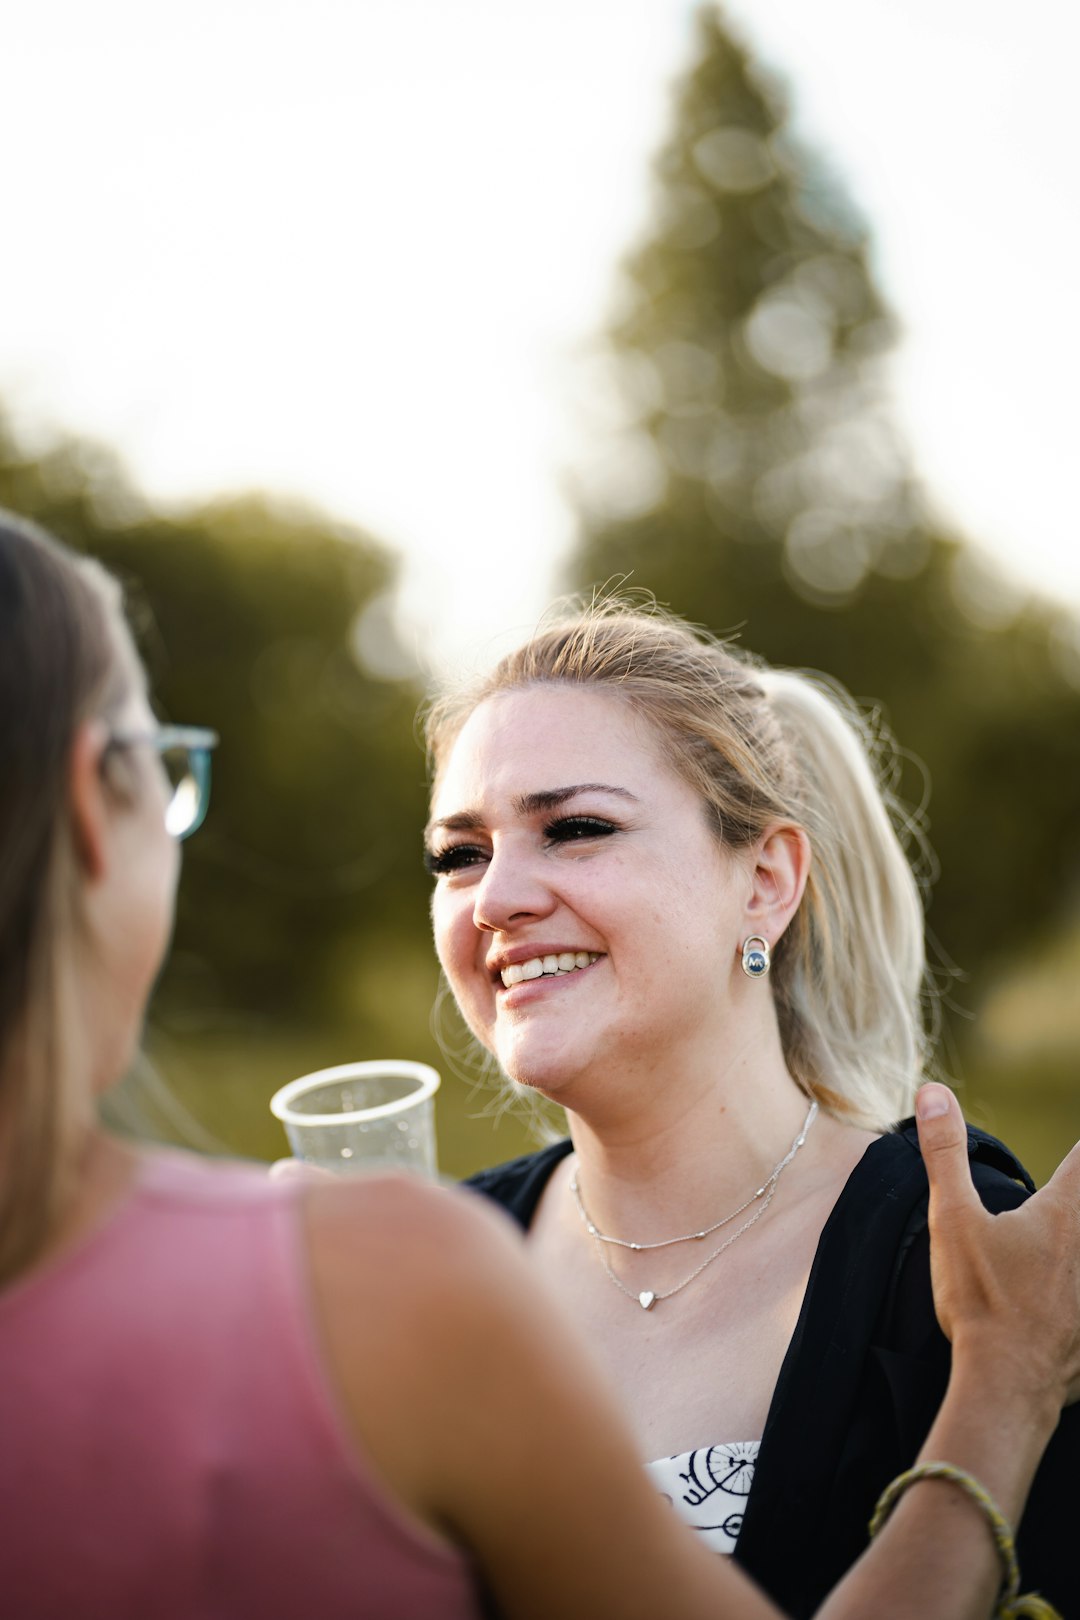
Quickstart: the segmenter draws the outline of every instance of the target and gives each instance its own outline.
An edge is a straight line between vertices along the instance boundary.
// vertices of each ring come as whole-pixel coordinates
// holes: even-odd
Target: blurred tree
[[[357,1001],[354,981],[366,946],[386,962],[399,950],[414,952],[425,928],[426,883],[417,852],[425,811],[424,769],[413,731],[420,686],[394,640],[384,603],[394,573],[389,555],[369,539],[303,509],[250,497],[172,519],[150,513],[109,454],[79,441],[59,440],[37,457],[23,450],[0,419],[0,503],[33,518],[77,548],[91,552],[122,578],[161,712],[173,720],[216,727],[223,741],[214,759],[214,813],[187,849],[175,948],[155,1004],[162,1019],[195,1026],[241,1015],[277,1022],[338,1018]]]
[[[452,1176],[525,1150],[528,1135],[480,1082],[453,1017],[442,1019],[451,1047],[441,1050],[430,1025],[437,980],[427,916],[428,882],[420,862],[420,830],[426,817],[425,770],[415,731],[420,679],[395,637],[391,615],[394,559],[369,537],[300,506],[253,496],[214,504],[172,519],[152,511],[108,450],[66,436],[30,448],[0,413],[0,504],[31,517],[76,548],[97,556],[126,583],[129,607],[162,716],[218,729],[211,816],[186,848],[174,947],[155,997],[146,1059],[109,1101],[109,1116],[121,1129],[272,1158],[287,1151],[283,1133],[266,1108],[270,1093],[298,1074],[351,1059],[402,1054],[440,1066],[446,1079],[438,1107],[440,1168]]]
[[[1076,906],[1080,887],[1080,662],[1075,624],[1015,592],[973,551],[935,529],[890,416],[881,364],[895,332],[869,269],[867,233],[825,165],[792,136],[784,94],[708,5],[700,11],[697,61],[678,91],[674,133],[658,157],[654,231],[625,264],[612,328],[591,369],[593,406],[609,430],[574,478],[583,531],[570,582],[585,587],[623,575],[698,623],[739,634],[771,662],[830,671],[864,702],[881,705],[900,740],[927,766],[933,786],[931,839],[942,868],[929,911],[932,933],[971,982],[953,991],[961,1006],[974,1008],[996,970]],[[914,767],[901,789],[918,804],[924,790]]]

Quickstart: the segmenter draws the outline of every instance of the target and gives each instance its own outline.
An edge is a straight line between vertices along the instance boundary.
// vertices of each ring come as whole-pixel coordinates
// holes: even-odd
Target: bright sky
[[[564,475],[578,453],[579,358],[608,311],[618,257],[648,225],[648,162],[669,123],[671,80],[689,58],[691,5],[682,0],[277,0],[0,0],[4,70],[0,131],[8,237],[0,263],[0,395],[30,427],[53,421],[116,446],[150,494],[172,501],[257,485],[301,494],[402,548],[412,637],[448,657],[529,622],[551,592],[554,565],[574,532]],[[1080,604],[1080,549],[1073,483],[1080,331],[1075,271],[1080,255],[1072,76],[1076,27],[1063,0],[1028,0],[1021,12],[992,0],[730,0],[727,11],[791,83],[802,132],[829,153],[876,232],[879,276],[907,331],[894,371],[899,414],[932,491],[963,529],[995,549],[1011,570]]]

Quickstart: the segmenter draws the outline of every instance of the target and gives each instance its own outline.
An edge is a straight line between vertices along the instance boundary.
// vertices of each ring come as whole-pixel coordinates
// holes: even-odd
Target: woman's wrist
[[[955,1357],[945,1398],[919,1456],[919,1462],[942,1460],[972,1473],[989,1492],[1012,1524],[1018,1523],[1042,1455],[1061,1415],[1058,1399],[1050,1388],[1032,1380],[1017,1378],[1009,1358],[999,1358],[980,1350],[968,1356],[961,1345]]]
[[[984,1332],[973,1332],[969,1335],[958,1334],[953,1342],[949,1392],[957,1399],[980,1405],[982,1418],[991,1409],[996,1424],[1009,1422],[1042,1433],[1044,1445],[1057,1426],[1062,1408],[1067,1402],[1067,1393],[1058,1368],[1049,1364],[1030,1343],[1017,1344],[1015,1334],[1005,1342]]]

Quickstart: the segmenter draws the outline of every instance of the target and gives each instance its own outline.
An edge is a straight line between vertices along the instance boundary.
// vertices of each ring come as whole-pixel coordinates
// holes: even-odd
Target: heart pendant
[[[656,1302],[657,1296],[655,1292],[651,1291],[643,1291],[638,1294],[638,1301],[641,1307],[647,1311],[651,1309]]]

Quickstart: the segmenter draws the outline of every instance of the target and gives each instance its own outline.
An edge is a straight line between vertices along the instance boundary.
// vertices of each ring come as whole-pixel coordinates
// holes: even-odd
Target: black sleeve
[[[529,1227],[543,1191],[555,1168],[572,1150],[572,1142],[563,1139],[539,1151],[479,1172],[466,1180],[463,1185],[495,1202],[525,1230]]]

